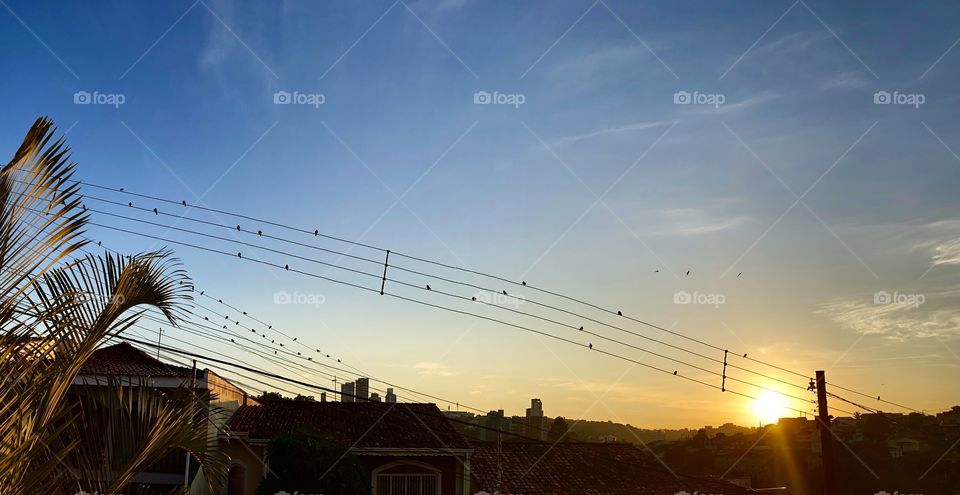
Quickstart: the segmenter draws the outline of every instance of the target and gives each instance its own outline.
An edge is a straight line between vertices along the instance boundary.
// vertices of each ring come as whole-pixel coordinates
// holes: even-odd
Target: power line
[[[212,358],[195,353],[126,337],[118,336],[118,338],[145,346],[154,348],[215,363],[237,368],[242,370],[310,388],[352,398],[357,401],[380,402],[368,397],[347,393],[322,386],[301,381],[273,373],[254,369],[244,365]],[[542,440],[487,427],[446,417],[441,414],[440,417],[448,421],[506,434],[542,443]],[[408,408],[410,412],[416,415],[420,414]]]
[[[398,252],[392,250],[397,256],[450,269],[481,276],[524,287],[571,301],[611,314],[626,318],[633,321],[711,348],[718,351],[726,351],[726,349],[663,327],[632,317],[623,315],[619,310],[615,314],[613,310],[599,306],[581,299],[572,297],[528,284],[524,281],[518,282],[510,280],[506,278],[431,260]],[[88,182],[73,180],[77,185],[85,184],[95,188],[113,192],[117,192],[143,198],[184,207],[197,209],[262,223],[297,232],[310,234],[309,230],[299,228],[246,215],[216,209],[204,206],[189,204],[185,201],[176,201],[160,197],[127,191],[122,188],[116,189]],[[319,230],[314,230],[313,235],[353,245],[360,246],[384,252],[388,250],[367,244],[357,242],[338,237],[325,234],[320,234]],[[750,357],[746,354],[734,353],[734,356],[743,358],[800,377],[809,378],[808,375],[794,371]],[[804,387],[732,364],[726,363],[729,367],[750,373],[756,374],[793,387],[800,388]],[[394,268],[456,283],[473,286],[473,285],[403,268],[395,265]],[[322,250],[370,262],[380,263],[378,261],[360,257],[345,253],[319,248]],[[182,215],[176,217],[222,227],[226,226],[212,222],[207,222]],[[650,338],[615,326],[600,322],[600,324],[645,338]],[[548,305],[540,305],[571,314],[586,319],[593,320],[584,316]],[[123,206],[121,203],[91,196],[85,196],[112,204]],[[887,401],[880,400],[878,396],[877,400],[911,410],[916,410],[905,406]],[[874,396],[847,389],[845,390],[873,399]],[[128,202],[127,207],[133,207],[145,211],[152,211],[145,208],[133,206],[132,202]],[[704,357],[698,353],[674,346],[673,347]],[[306,244],[283,239],[286,242],[290,242],[300,245]],[[364,272],[358,272],[374,277],[377,275]],[[153,212],[159,215],[159,211],[154,207]],[[718,362],[716,358],[705,357]],[[126,217],[120,216],[136,221],[142,221]],[[239,224],[236,230],[242,230]],[[272,236],[268,236],[275,239],[282,239]],[[248,244],[241,241],[236,241],[242,244]],[[663,344],[669,346],[673,345],[661,342]],[[119,216],[114,214],[105,213],[109,215]],[[230,242],[235,242],[230,240],[221,238]],[[264,234],[258,231],[259,236]],[[290,253],[285,255],[296,256]],[[492,305],[499,308],[499,305]],[[165,215],[176,216],[170,214]],[[384,280],[388,279],[384,276]]]

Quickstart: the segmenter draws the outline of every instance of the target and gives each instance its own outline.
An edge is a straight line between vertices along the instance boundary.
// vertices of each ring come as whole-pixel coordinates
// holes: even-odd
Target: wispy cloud
[[[629,134],[634,132],[663,127],[673,124],[673,121],[654,121],[650,122],[641,122],[603,128],[579,134],[548,140],[548,144],[552,147],[559,147],[590,139],[612,135],[616,136]]]
[[[723,216],[708,210],[697,208],[677,208],[675,209],[661,210],[654,212],[654,216],[657,220],[658,227],[654,227],[651,231],[651,235],[663,237],[688,237],[708,235],[732,229],[751,221],[750,217],[741,215]]]
[[[447,365],[441,363],[431,362],[419,362],[414,365],[414,369],[416,369],[420,375],[429,376],[440,376],[444,377],[453,376],[454,374]]]
[[[896,301],[884,304],[877,304],[870,298],[840,300],[820,305],[816,313],[824,316],[848,330],[859,334],[876,335],[895,340],[905,340],[913,338],[947,337],[960,335],[960,311],[955,304],[957,295],[957,291],[948,291],[938,294],[925,294],[925,298],[930,299],[922,306],[904,301]]]
[[[956,238],[944,241],[937,244],[933,247],[932,261],[934,265],[960,265],[960,238]]]

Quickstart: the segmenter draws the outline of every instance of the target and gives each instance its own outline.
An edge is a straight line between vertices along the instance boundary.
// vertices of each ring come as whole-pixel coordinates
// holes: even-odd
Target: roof
[[[190,368],[168,365],[125,342],[95,350],[90,357],[81,367],[79,375],[121,376],[189,378],[194,371]],[[202,376],[202,370],[196,370],[197,376]]]
[[[355,448],[412,449],[471,449],[470,445],[441,414],[436,405],[409,403],[277,401],[261,405],[240,407],[231,419],[229,426],[233,432],[246,432],[249,438],[268,440],[279,434],[306,431],[322,434],[332,440]]]
[[[561,443],[505,442],[498,445],[494,442],[475,442],[471,462],[472,471],[480,490],[493,494],[499,488],[500,494],[553,495],[575,493],[579,495],[674,495],[682,493],[721,493],[725,495],[735,495],[753,493],[746,489],[721,481],[675,475],[657,460],[629,443]]]

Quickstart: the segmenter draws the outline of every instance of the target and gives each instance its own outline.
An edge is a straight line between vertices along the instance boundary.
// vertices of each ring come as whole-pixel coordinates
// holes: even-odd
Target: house
[[[657,459],[629,443],[572,443],[475,442],[471,462],[474,484],[471,492],[508,495],[651,495],[708,494],[740,495],[754,492],[724,481],[695,478],[674,473]]]
[[[241,406],[229,421],[229,435],[221,435],[221,449],[232,458],[226,495],[253,495],[267,472],[270,460],[265,457],[265,449],[270,440],[280,434],[304,432],[319,434],[344,447],[357,458],[370,481],[375,495],[467,495],[471,487],[471,447],[434,404],[419,404],[372,402],[333,402],[277,401],[254,406]],[[395,489],[399,485],[403,486],[402,492]]]
[[[226,379],[207,369],[169,365],[126,343],[120,343],[95,350],[91,356],[81,367],[71,386],[70,393],[75,395],[83,394],[85,389],[119,384],[125,387],[148,387],[163,390],[172,390],[184,387],[190,388],[200,397],[207,397],[208,404],[203,413],[215,412],[207,417],[211,432],[224,427],[230,414],[244,405],[257,403],[247,393]],[[192,492],[202,492],[206,482],[199,476],[199,464],[189,460],[185,451],[177,449],[169,453],[158,462],[134,478],[137,485],[164,491],[186,484],[190,486]]]
[[[899,458],[906,454],[920,451],[920,441],[908,438],[902,437],[900,438],[895,438],[888,441],[888,447],[892,458]]]

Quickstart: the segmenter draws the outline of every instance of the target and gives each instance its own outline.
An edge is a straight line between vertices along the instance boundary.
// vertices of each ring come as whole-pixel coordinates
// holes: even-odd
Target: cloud
[[[696,208],[679,208],[675,209],[661,210],[654,212],[654,216],[659,217],[659,223],[664,226],[652,230],[651,235],[665,237],[692,237],[712,234],[732,229],[751,221],[750,217],[741,215],[737,216],[721,217],[702,209]]]
[[[960,265],[960,238],[956,238],[941,242],[933,246],[932,250],[933,252],[932,259],[933,265]]]
[[[674,123],[671,121],[653,121],[651,122],[641,122],[611,127],[602,128],[587,132],[570,136],[553,139],[547,142],[551,148],[564,146],[578,142],[604,136],[616,136],[644,130],[669,126]]]
[[[880,305],[873,301],[873,297],[853,300],[849,299],[823,304],[814,312],[828,318],[842,327],[855,333],[867,335],[878,335],[888,339],[903,341],[911,338],[950,337],[960,335],[960,311],[955,304],[957,291],[947,291],[937,294],[925,294],[922,305],[902,300]]]
[[[441,363],[431,362],[418,362],[413,367],[418,370],[420,375],[429,376],[441,376],[446,377],[455,375],[449,369],[449,367]]]

